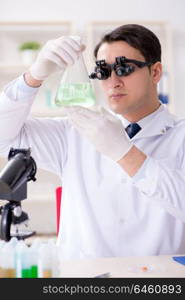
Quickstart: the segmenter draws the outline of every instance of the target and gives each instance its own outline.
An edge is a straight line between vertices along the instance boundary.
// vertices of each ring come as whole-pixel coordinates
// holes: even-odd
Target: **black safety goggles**
[[[144,62],[132,59],[129,59],[123,56],[121,56],[115,58],[115,63],[111,64],[106,63],[106,61],[104,60],[97,60],[94,72],[92,72],[89,76],[90,79],[94,79],[105,80],[111,76],[112,69],[114,72],[115,70],[116,75],[120,77],[123,76],[127,76],[134,72],[135,70],[135,66],[142,68],[146,66],[150,66],[154,63],[152,62]]]

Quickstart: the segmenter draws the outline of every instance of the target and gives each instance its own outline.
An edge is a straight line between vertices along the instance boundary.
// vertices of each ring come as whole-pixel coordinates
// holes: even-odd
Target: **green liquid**
[[[55,103],[58,107],[65,106],[79,105],[89,107],[87,106],[91,106],[95,104],[95,96],[92,87],[90,83],[79,83],[77,84],[62,84],[59,86],[55,100]]]
[[[31,274],[30,269],[22,269],[21,273],[21,277],[24,278],[29,278],[31,277],[30,274],[31,276],[30,272]]]
[[[33,278],[38,278],[38,269],[37,265],[33,265],[32,267],[31,265],[30,272],[30,277]]]

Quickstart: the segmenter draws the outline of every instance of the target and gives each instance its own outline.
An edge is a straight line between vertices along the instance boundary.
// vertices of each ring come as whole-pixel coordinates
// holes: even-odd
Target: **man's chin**
[[[109,105],[109,107],[114,113],[119,114],[123,114],[125,111],[125,109],[117,106],[118,105]]]

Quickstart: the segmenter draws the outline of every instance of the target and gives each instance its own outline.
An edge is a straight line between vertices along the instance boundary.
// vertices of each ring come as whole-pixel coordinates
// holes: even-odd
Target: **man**
[[[2,155],[7,155],[10,147],[31,147],[32,155],[40,168],[44,168],[57,174],[62,178],[63,194],[59,237],[58,242],[61,248],[61,255],[62,259],[105,257],[139,255],[178,254],[185,253],[185,203],[184,199],[185,191],[185,166],[184,162],[185,128],[184,120],[178,120],[168,112],[167,108],[159,102],[157,95],[157,84],[160,80],[162,71],[161,58],[161,48],[158,38],[149,30],[143,26],[131,24],[116,29],[102,39],[95,49],[95,55],[97,62],[97,67],[91,77],[101,79],[100,83],[107,97],[107,103],[112,112],[102,109],[92,110],[80,107],[71,107],[65,109],[68,118],[46,119],[30,119],[28,115],[36,93],[43,80],[59,68],[64,69],[78,58],[84,47],[71,38],[61,38],[47,43],[40,52],[37,59],[28,72],[7,86],[1,98],[0,111],[0,147]]]

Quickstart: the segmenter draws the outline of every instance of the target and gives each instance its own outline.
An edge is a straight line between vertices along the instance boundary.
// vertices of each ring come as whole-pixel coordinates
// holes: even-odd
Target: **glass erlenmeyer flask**
[[[95,96],[93,88],[89,78],[85,63],[82,55],[80,55],[79,59],[71,66],[66,69],[63,75],[56,94],[55,103],[58,107],[67,106],[78,105],[87,107],[91,106],[95,104]]]

